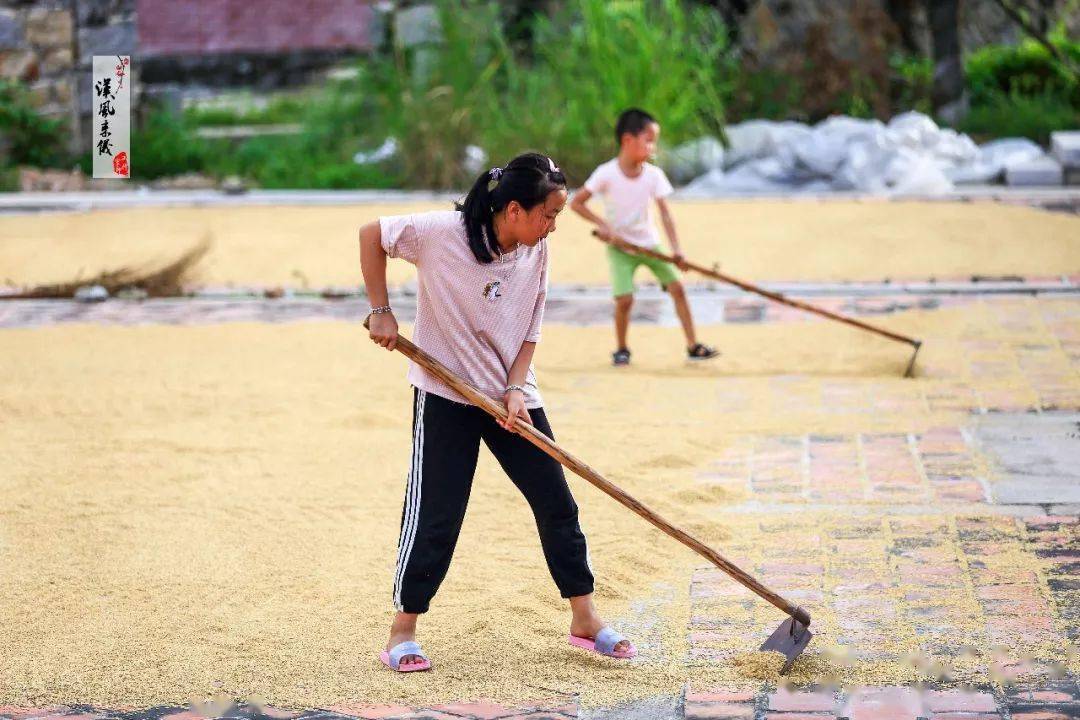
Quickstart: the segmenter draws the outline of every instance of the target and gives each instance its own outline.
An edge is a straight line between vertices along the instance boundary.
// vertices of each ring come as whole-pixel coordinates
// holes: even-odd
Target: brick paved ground
[[[305,319],[358,319],[369,305],[357,288],[327,288],[320,293],[278,288],[244,288],[224,287],[202,289],[190,298],[148,300],[125,296],[98,303],[80,303],[68,300],[0,301],[0,328],[71,322],[122,324],[161,323],[176,324],[236,321],[284,322]],[[878,283],[769,283],[769,289],[828,310],[854,316],[884,315],[907,310],[933,310],[963,305],[1000,296],[1075,297],[1080,294],[1080,276],[1049,278],[1020,278],[1005,282],[969,278],[889,285]],[[774,303],[717,282],[689,284],[689,294],[699,324],[803,321],[822,319],[790,306]],[[549,292],[545,318],[548,322],[608,325],[611,321],[611,305],[608,288],[554,285]],[[637,322],[677,323],[669,298],[647,281],[636,295],[633,319]],[[415,312],[415,284],[392,290],[391,300],[399,320],[411,322]],[[18,289],[0,287],[0,298]]]
[[[1080,527],[1075,493],[1080,450],[1076,410],[1080,353],[1080,321],[1072,304],[1041,311],[1023,303],[989,300],[990,306],[1009,337],[964,339],[965,377],[921,395],[826,381],[820,391],[837,413],[905,412],[925,408],[969,411],[970,422],[913,433],[752,435],[732,446],[701,481],[744,490],[745,508],[759,531],[726,547],[733,558],[832,626],[836,643],[851,652],[843,661],[911,666],[919,681],[881,687],[777,688],[764,685],[758,689],[689,687],[684,708],[685,718],[849,718],[856,720],[951,719],[1061,720],[1080,717],[1080,690],[1075,673],[1080,633]],[[761,636],[759,604],[715,569],[702,566],[692,579],[691,655],[729,663]],[[1045,455],[1024,458],[1019,477],[1011,477],[1009,448],[993,439],[1004,434],[983,431],[988,418],[1011,429],[1031,424],[1032,412],[1074,428]],[[881,632],[882,625],[910,627],[921,651],[913,657]],[[775,394],[782,396],[786,379],[776,378]],[[973,683],[955,687],[957,678]],[[1049,482],[1055,492],[1040,492]]]
[[[370,706],[327,708],[298,713],[253,706],[174,706],[134,710],[81,707],[0,708],[0,718],[26,720],[58,717],[191,720],[201,717],[258,718],[472,718],[663,717],[798,720],[845,718],[852,720],[1062,720],[1080,717],[1080,693],[1076,673],[1080,635],[1080,524],[1078,426],[1080,406],[1080,300],[1047,304],[981,296],[932,298],[940,302],[981,302],[996,318],[1002,333],[962,337],[962,373],[947,377],[925,369],[937,382],[904,384],[819,378],[810,398],[793,378],[776,376],[767,382],[775,407],[798,398],[840,414],[903,414],[911,411],[960,410],[968,420],[913,432],[746,434],[730,445],[699,478],[702,484],[739,491],[744,500],[723,510],[744,519],[745,530],[724,546],[724,552],[779,592],[804,605],[819,622],[830,645],[841,649],[827,660],[837,676],[830,687],[777,687],[774,683],[749,681],[738,687],[704,687],[689,678],[682,694],[665,711],[579,709],[572,698],[523,702],[517,707],[465,703],[425,708]],[[730,663],[758,645],[780,617],[718,570],[702,566],[687,581],[693,607],[688,632],[690,661]],[[96,306],[58,305],[41,315],[43,305],[0,304],[0,327],[75,319],[108,322],[162,321],[113,303]],[[729,321],[789,320],[785,310],[761,309],[752,301],[735,299],[722,308]],[[870,688],[842,684],[844,668],[855,662],[887,668],[885,683]],[[899,307],[895,298],[831,298],[824,303],[849,312],[886,312]],[[1015,440],[1048,432],[1030,424],[1034,417],[1065,429],[1026,456]],[[211,319],[198,304],[170,303],[165,321],[196,322]],[[212,319],[275,312],[262,303],[212,309]],[[735,408],[746,399],[734,395],[717,400]],[[911,634],[901,638],[882,631],[899,627]]]

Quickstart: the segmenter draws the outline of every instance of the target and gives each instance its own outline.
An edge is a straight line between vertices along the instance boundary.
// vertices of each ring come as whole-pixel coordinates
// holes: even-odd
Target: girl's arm
[[[536,343],[525,341],[522,345],[517,356],[510,369],[507,382],[508,386],[513,385],[524,386],[526,379],[535,351]],[[506,430],[513,430],[515,418],[531,425],[531,418],[525,405],[525,397],[523,392],[519,390],[512,390],[504,393],[504,399],[508,412],[507,422],[501,424]]]
[[[361,226],[359,234],[360,254],[361,267],[367,295],[372,308],[389,305],[386,277],[387,255],[381,244],[381,229],[378,220]],[[369,315],[369,337],[377,344],[391,351],[395,348],[398,332],[398,323],[391,312],[373,314]]]
[[[664,198],[657,198],[656,202],[659,208],[662,222],[676,263],[682,270],[686,270],[685,259],[679,244],[675,223],[668,204]]]

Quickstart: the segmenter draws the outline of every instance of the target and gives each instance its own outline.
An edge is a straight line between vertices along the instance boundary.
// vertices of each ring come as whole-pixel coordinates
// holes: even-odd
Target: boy
[[[599,166],[573,197],[571,209],[598,227],[599,236],[609,243],[607,250],[614,301],[617,348],[612,357],[614,366],[628,366],[631,354],[626,341],[634,293],[633,274],[639,265],[647,266],[672,298],[686,338],[688,360],[705,360],[719,356],[718,351],[697,341],[691,313],[685,291],[672,264],[631,253],[634,245],[654,249],[659,245],[659,239],[652,220],[650,201],[655,199],[676,262],[682,270],[685,266],[672,217],[665,198],[674,191],[663,170],[648,162],[655,153],[660,127],[656,120],[643,110],[632,108],[623,112],[617,120],[615,131],[619,152],[617,157]],[[606,222],[585,205],[594,194],[603,198],[607,218]]]

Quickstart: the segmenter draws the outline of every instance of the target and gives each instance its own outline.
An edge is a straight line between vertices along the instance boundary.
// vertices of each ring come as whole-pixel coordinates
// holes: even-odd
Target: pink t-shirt
[[[546,240],[533,247],[521,246],[487,264],[479,263],[470,249],[461,213],[453,210],[380,217],[381,244],[389,257],[403,259],[417,266],[418,283],[416,320],[412,338],[415,344],[486,395],[501,402],[508,381],[508,373],[524,342],[539,342],[548,281],[548,258]],[[416,364],[411,362],[407,379],[415,387],[453,401],[468,403],[464,397]],[[532,366],[524,383],[526,407],[539,408],[543,405]]]
[[[650,163],[643,163],[642,171],[637,177],[631,178],[625,175],[618,164],[618,158],[614,158],[597,167],[583,185],[593,195],[600,196],[604,205],[607,222],[624,240],[643,247],[654,248],[659,244],[659,237],[653,220],[652,209],[655,199],[667,197],[674,190],[663,170]]]

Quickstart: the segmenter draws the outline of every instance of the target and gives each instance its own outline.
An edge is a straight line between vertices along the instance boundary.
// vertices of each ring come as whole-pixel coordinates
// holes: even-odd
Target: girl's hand
[[[515,425],[515,420],[519,420],[525,424],[532,425],[531,418],[525,405],[525,397],[522,391],[514,389],[507,392],[504,396],[504,401],[508,412],[508,416],[506,422],[500,422],[503,428],[512,432],[516,432]]]
[[[398,335],[398,323],[391,312],[370,315],[368,323],[369,335],[373,342],[391,351],[395,349]]]
[[[674,264],[681,270],[685,272],[689,269],[686,259],[680,249],[675,249],[673,253]]]

